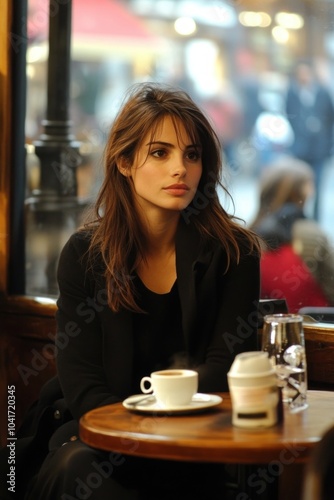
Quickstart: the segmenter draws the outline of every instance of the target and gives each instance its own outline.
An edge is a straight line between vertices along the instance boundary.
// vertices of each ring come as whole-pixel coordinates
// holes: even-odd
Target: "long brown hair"
[[[202,173],[197,192],[192,202],[182,213],[186,223],[193,224],[206,239],[213,238],[219,240],[226,250],[229,264],[231,259],[240,260],[240,238],[247,241],[250,251],[259,251],[258,239],[255,234],[238,224],[221,206],[217,192],[218,184],[230,196],[220,180],[222,162],[220,142],[209,121],[187,93],[182,90],[155,83],[137,84],[131,88],[123,105],[113,123],[106,146],[104,155],[105,175],[94,209],[93,219],[84,226],[91,230],[90,257],[101,255],[104,264],[109,307],[116,312],[122,307],[135,311],[139,311],[135,298],[131,277],[139,259],[145,258],[145,240],[134,200],[131,179],[120,172],[119,167],[120,163],[131,166],[142,141],[147,134],[154,134],[164,117],[171,116],[174,121],[180,120],[195,144],[200,144],[202,148]]]

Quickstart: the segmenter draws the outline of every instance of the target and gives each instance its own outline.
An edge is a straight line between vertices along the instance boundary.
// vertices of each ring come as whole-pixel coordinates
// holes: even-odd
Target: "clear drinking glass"
[[[307,408],[307,370],[302,316],[297,314],[274,314],[264,316],[262,339],[262,351],[268,352],[269,358],[277,374],[278,385],[282,388],[282,392],[283,402],[286,402],[292,411],[298,411]]]

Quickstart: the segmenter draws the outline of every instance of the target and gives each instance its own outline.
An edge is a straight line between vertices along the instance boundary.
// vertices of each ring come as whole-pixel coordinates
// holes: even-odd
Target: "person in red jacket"
[[[291,244],[284,244],[274,251],[265,251],[261,260],[261,298],[285,298],[290,312],[295,313],[299,311],[303,306],[310,305],[320,307],[328,305],[328,301],[324,294],[319,283],[317,282],[304,261],[299,255],[295,253]]]
[[[302,307],[311,306],[324,307],[334,304],[334,251],[325,234],[317,222],[306,217],[304,211],[306,201],[313,195],[314,183],[314,175],[310,166],[304,162],[288,156],[283,156],[265,169],[260,182],[260,200],[258,213],[251,226],[254,231],[262,237],[266,244],[261,260],[261,298],[285,298],[290,312],[298,312]]]

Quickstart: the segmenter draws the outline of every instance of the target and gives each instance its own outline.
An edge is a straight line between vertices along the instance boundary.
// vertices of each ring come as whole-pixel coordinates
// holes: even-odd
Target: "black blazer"
[[[107,305],[103,267],[97,263],[92,269],[88,266],[86,253],[90,239],[86,233],[76,233],[67,242],[60,256],[58,275],[60,293],[57,314],[57,366],[59,378],[66,402],[74,418],[78,419],[90,409],[119,401],[130,395],[133,385],[132,374],[134,353],[132,320],[134,314],[126,310],[114,314]],[[217,392],[227,390],[227,373],[236,354],[242,351],[257,350],[257,308],[259,296],[259,255],[250,253],[246,243],[240,242],[241,258],[239,264],[232,262],[226,273],[227,262],[226,253],[220,243],[214,240],[210,245],[204,244],[194,226],[181,218],[176,237],[176,253],[177,283],[181,306],[183,333],[190,366],[199,372],[199,392]]]

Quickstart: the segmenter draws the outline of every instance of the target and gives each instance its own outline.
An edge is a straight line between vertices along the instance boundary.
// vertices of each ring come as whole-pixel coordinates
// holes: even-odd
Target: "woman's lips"
[[[163,190],[175,196],[181,196],[185,194],[185,193],[189,191],[189,187],[187,185],[183,184],[175,184],[168,186]]]

